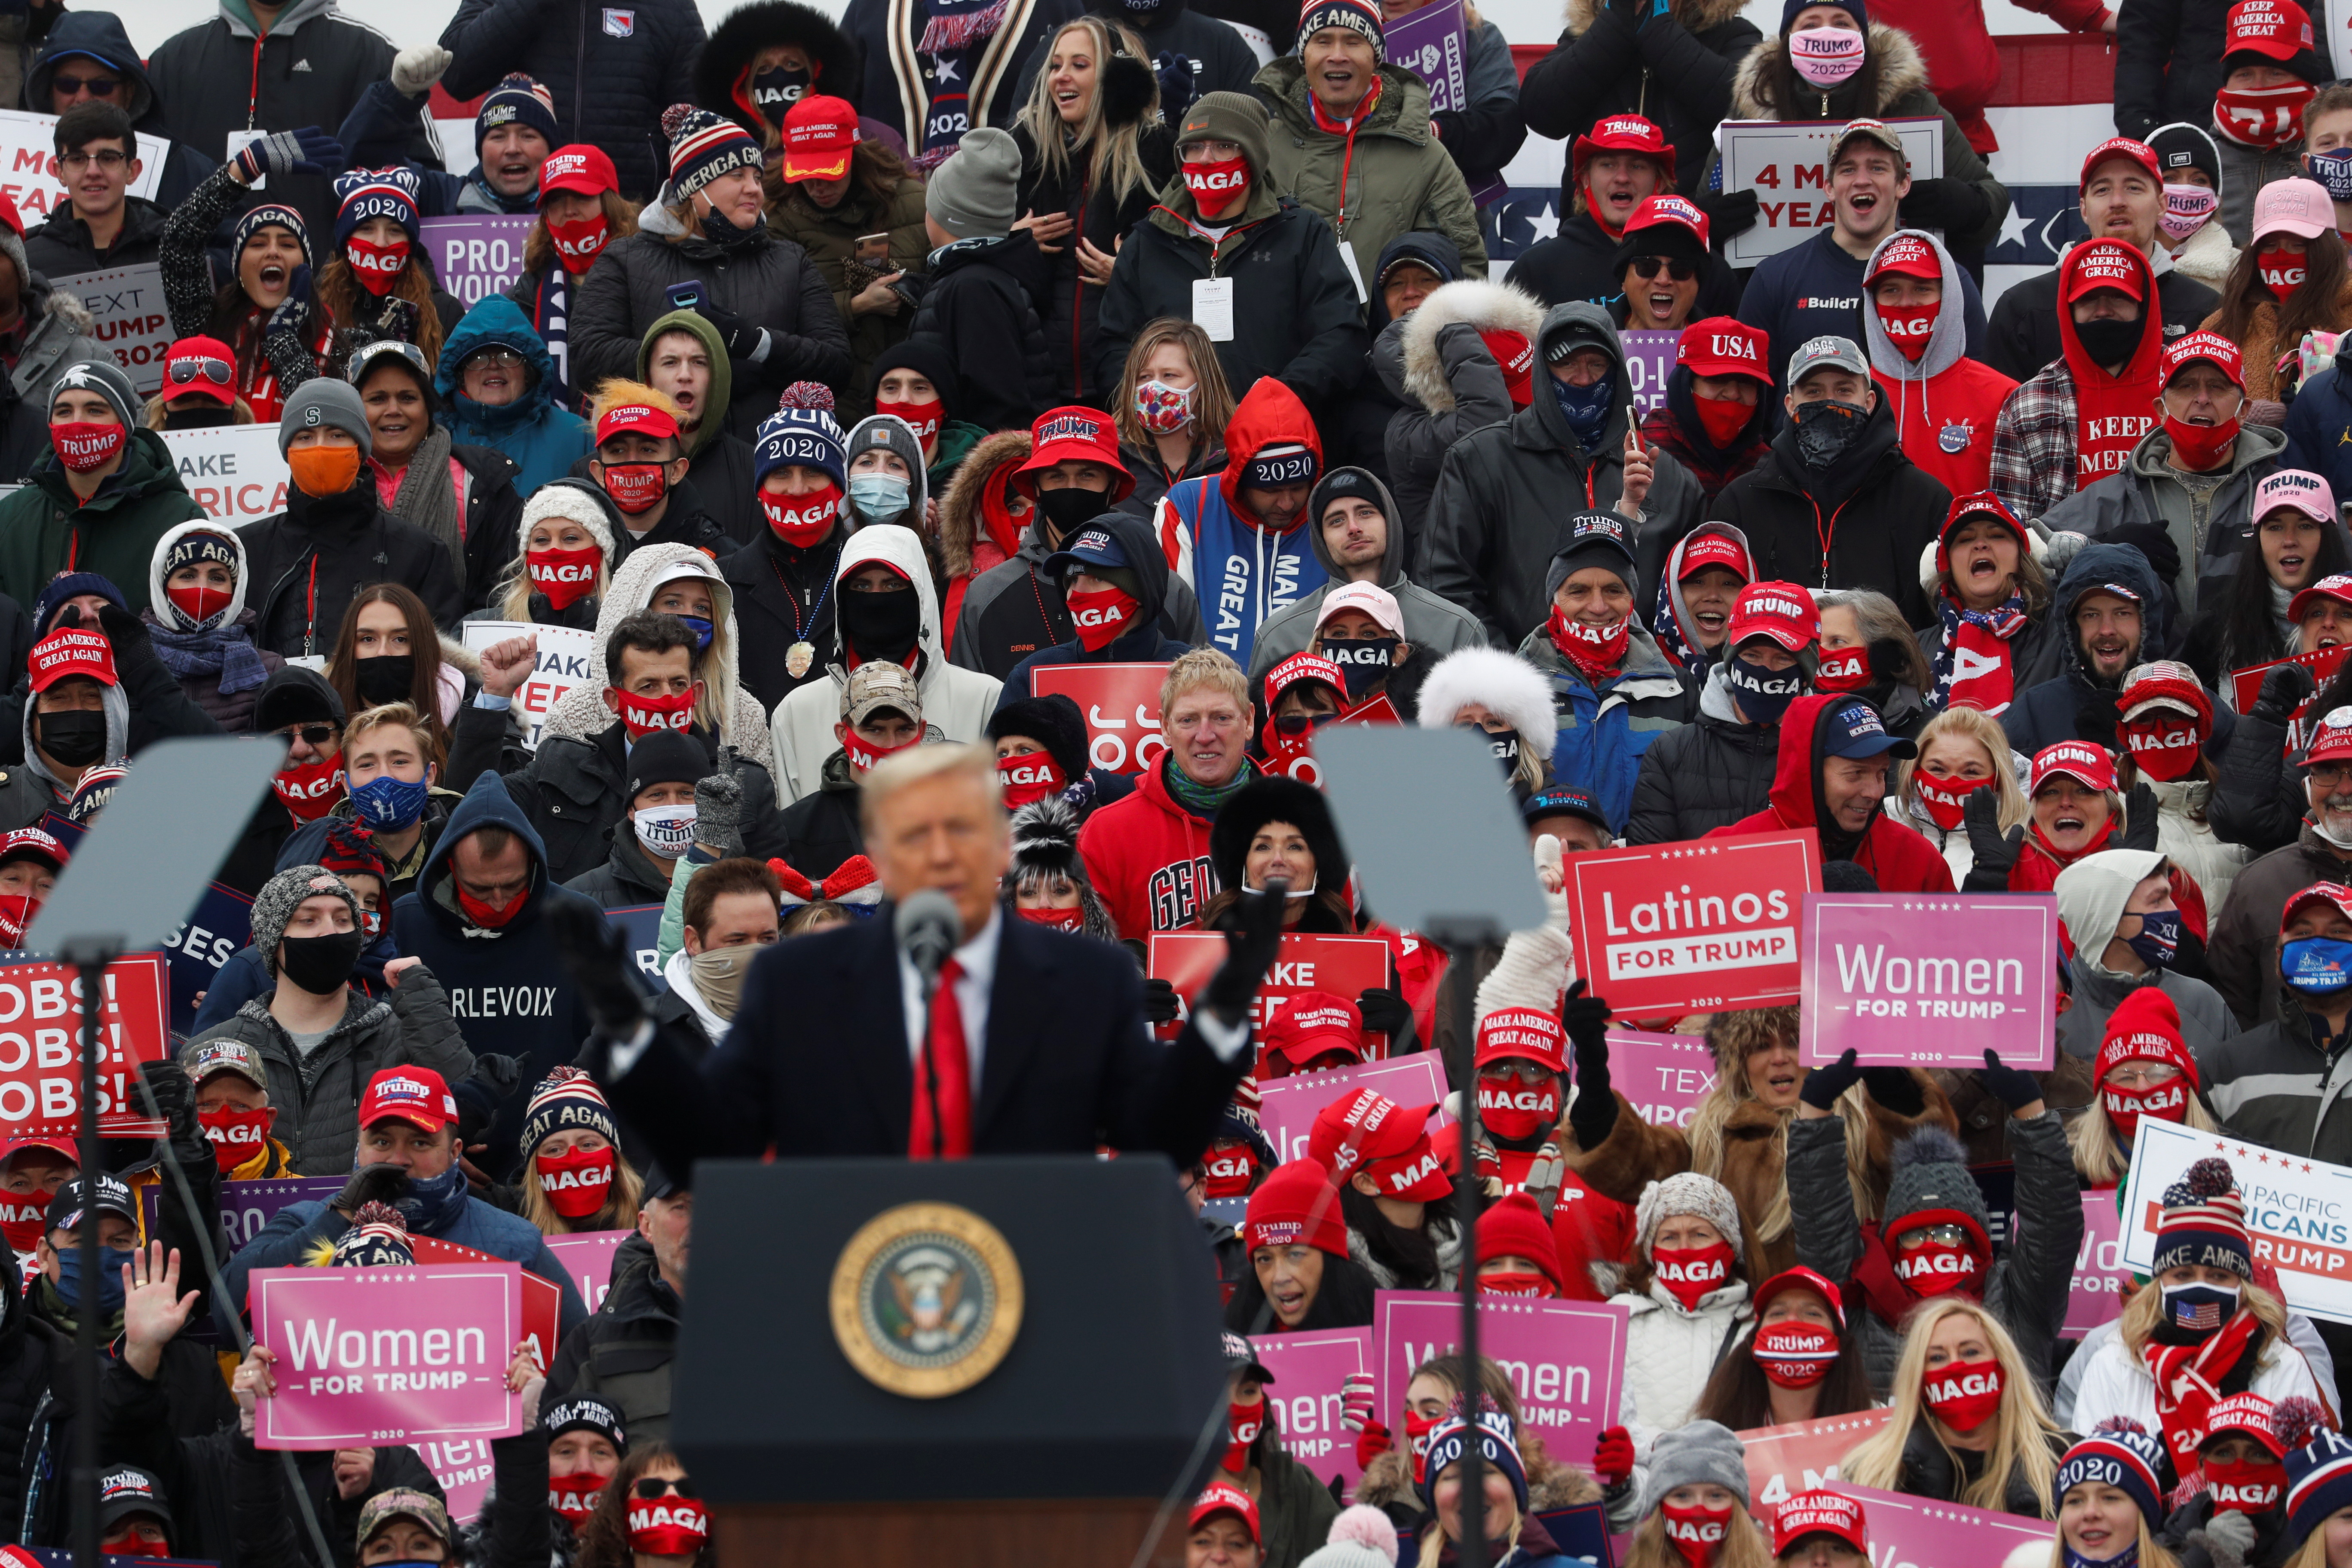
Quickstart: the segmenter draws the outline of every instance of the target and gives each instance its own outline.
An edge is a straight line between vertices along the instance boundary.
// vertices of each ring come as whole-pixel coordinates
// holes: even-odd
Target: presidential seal
[[[961,1392],[985,1378],[1001,1363],[1020,1331],[1024,1289],[1015,1256],[1000,1233],[978,1215],[954,1205],[925,1202],[898,1205],[876,1216],[854,1233],[836,1262],[831,1283],[830,1308],[835,1340],[854,1368],[876,1385],[904,1397],[936,1398]]]

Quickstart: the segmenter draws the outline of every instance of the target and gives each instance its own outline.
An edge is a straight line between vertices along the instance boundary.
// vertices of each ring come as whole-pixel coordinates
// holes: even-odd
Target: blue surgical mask
[[[709,649],[714,634],[714,624],[710,619],[696,616],[680,615],[677,616],[697,637],[697,656]]]
[[[888,522],[906,510],[909,503],[910,489],[908,480],[889,474],[867,472],[851,476],[848,484],[848,495],[860,517],[870,522]]]
[[[2284,942],[2280,952],[2280,973],[2287,986],[2305,995],[2316,997],[2334,996],[2352,985],[2352,942],[2317,936]]]
[[[2178,910],[2141,913],[2142,931],[2138,935],[2126,939],[2126,945],[2150,968],[2162,968],[2168,965],[2178,952],[2183,921]]]
[[[134,1254],[130,1250],[100,1247],[97,1316],[102,1321],[122,1311],[126,1300],[121,1271],[132,1263]],[[84,1294],[80,1275],[81,1249],[78,1243],[65,1247],[59,1253],[60,1277],[57,1284],[60,1296],[78,1315],[83,1310]]]
[[[1550,378],[1553,392],[1565,419],[1580,442],[1588,450],[1595,448],[1601,437],[1614,401],[1614,374],[1604,375],[1589,386],[1580,388],[1555,376]]]
[[[449,1169],[436,1177],[409,1177],[405,1193],[393,1204],[406,1221],[409,1231],[433,1235],[448,1226],[467,1199],[467,1184],[463,1169],[454,1162]]]
[[[2331,199],[2337,202],[2352,203],[2352,149],[2338,149],[2332,152],[2305,154],[2303,161],[2306,174],[2326,188]]]
[[[2168,1326],[2189,1332],[2210,1333],[2225,1325],[2239,1309],[2241,1295],[2240,1289],[2202,1284],[2162,1287],[2162,1321]]]
[[[400,831],[414,826],[420,818],[428,800],[429,787],[427,781],[407,782],[382,774],[348,792],[357,812],[370,828],[382,831]]]
[[[1767,725],[1779,723],[1789,705],[1805,690],[1806,681],[1802,668],[1795,665],[1775,671],[1735,653],[1726,667],[1726,682],[1741,712],[1752,724]]]

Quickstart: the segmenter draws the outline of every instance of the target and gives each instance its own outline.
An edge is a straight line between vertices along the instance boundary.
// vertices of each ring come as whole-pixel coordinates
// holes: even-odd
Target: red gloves
[[[1389,1430],[1378,1421],[1367,1421],[1356,1441],[1356,1460],[1360,1471],[1368,1469],[1378,1457],[1391,1450],[1392,1444]]]
[[[1622,1485],[1630,1478],[1635,1463],[1634,1446],[1626,1426],[1617,1426],[1603,1430],[1598,1440],[1592,1463],[1593,1469],[1606,1489],[1612,1489]]]

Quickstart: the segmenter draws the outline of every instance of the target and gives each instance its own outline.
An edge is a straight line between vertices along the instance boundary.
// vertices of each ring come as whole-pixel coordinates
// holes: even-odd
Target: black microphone
[[[894,914],[894,934],[898,946],[918,970],[927,1012],[937,988],[942,967],[961,939],[962,921],[952,898],[935,888],[919,890],[897,905]],[[936,1064],[932,1060],[928,1026],[919,1051],[932,1121],[933,1160],[943,1158],[943,1128],[939,1103]]]

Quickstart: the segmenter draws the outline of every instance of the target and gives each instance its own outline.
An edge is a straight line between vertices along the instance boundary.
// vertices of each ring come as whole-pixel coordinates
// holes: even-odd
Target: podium
[[[1178,1504],[1149,1562],[1181,1568],[1188,1503],[1222,1450],[1226,1381],[1214,1264],[1165,1159],[1034,1156],[928,1164],[892,1160],[700,1163],[696,1169],[696,1246],[675,1373],[672,1439],[711,1511],[718,1552],[731,1568],[844,1561],[912,1568],[1129,1564],[1171,1493]]]

